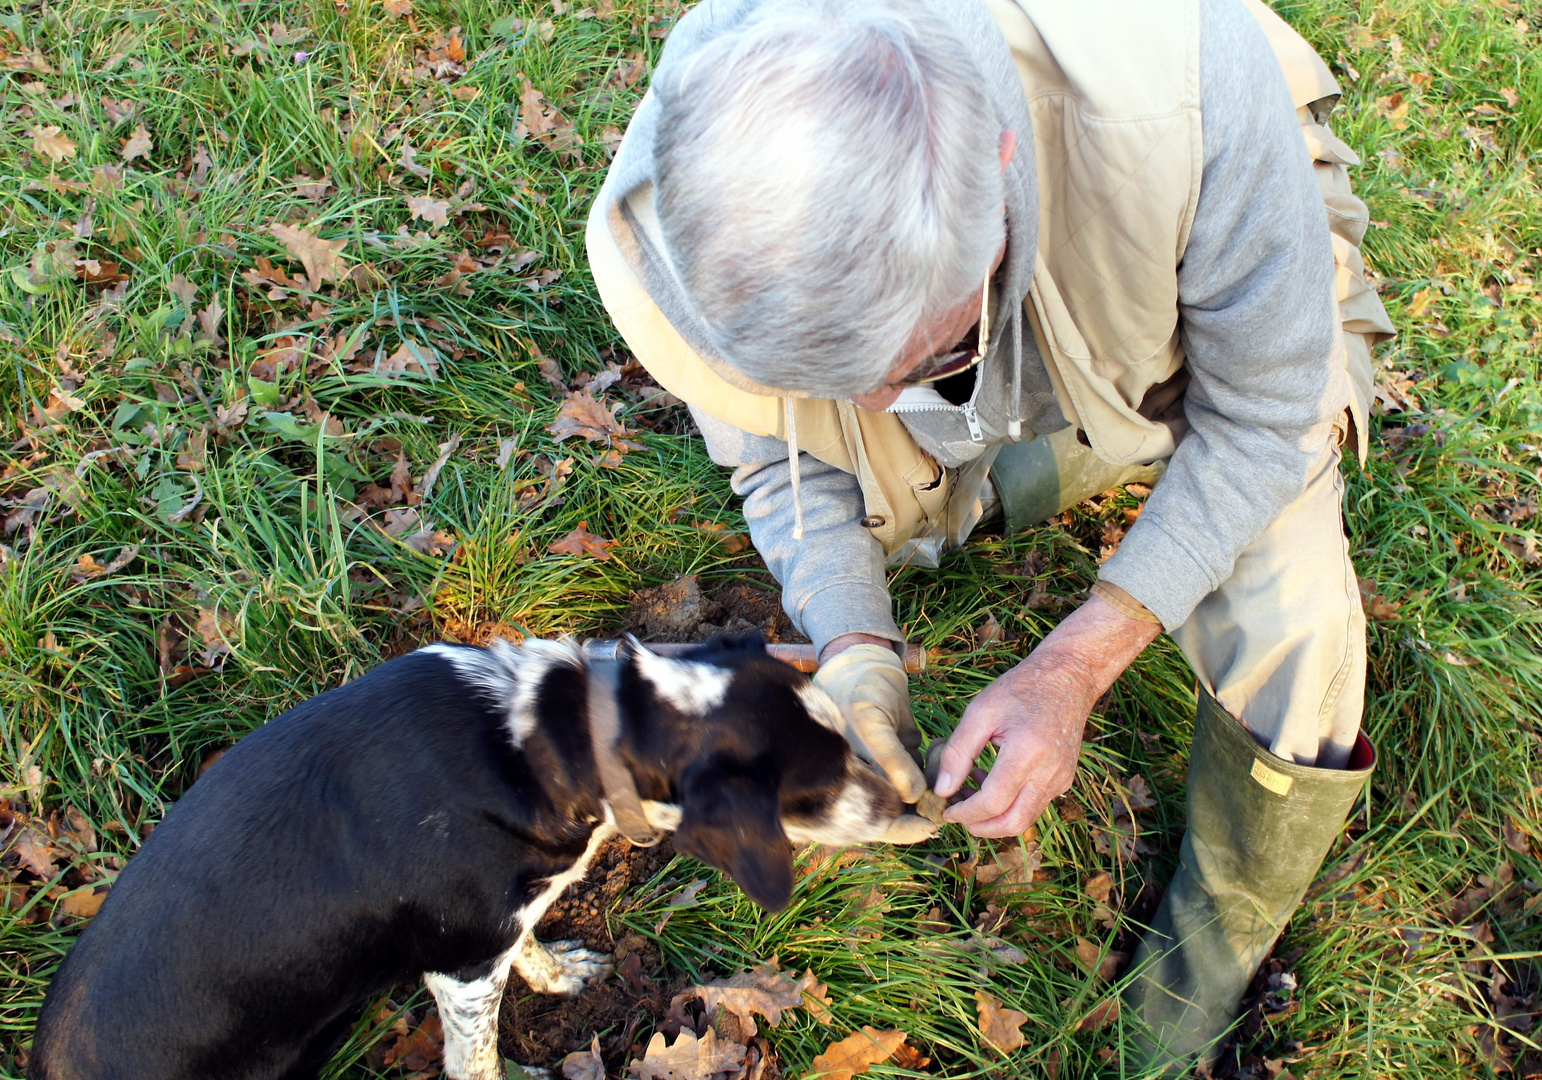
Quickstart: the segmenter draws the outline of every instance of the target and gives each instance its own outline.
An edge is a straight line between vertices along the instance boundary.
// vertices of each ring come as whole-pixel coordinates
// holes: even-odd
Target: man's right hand
[[[926,789],[926,781],[911,752],[921,741],[911,712],[907,677],[902,660],[889,644],[863,635],[860,643],[847,644],[841,638],[827,645],[813,682],[831,696],[839,708],[846,727],[841,733],[859,756],[879,767],[907,803],[915,803]]]

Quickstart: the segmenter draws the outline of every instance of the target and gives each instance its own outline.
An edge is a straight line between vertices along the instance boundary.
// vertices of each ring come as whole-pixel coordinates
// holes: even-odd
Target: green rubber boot
[[[1008,531],[1017,532],[1042,523],[1066,509],[1111,488],[1130,483],[1154,484],[1163,474],[1166,462],[1129,466],[1112,465],[1099,458],[1092,449],[1079,443],[1075,426],[1057,432],[1002,447],[990,469],[990,477],[1000,499]]]
[[[1188,828],[1181,845],[1179,865],[1129,969],[1137,975],[1124,993],[1125,1014],[1133,1029],[1126,1065],[1128,1075],[1180,1075],[1213,1062],[1220,1043],[1236,1019],[1241,997],[1304,895],[1361,791],[1374,763],[1375,751],[1361,734],[1345,770],[1332,770],[1301,766],[1274,756],[1207,694],[1201,691],[1190,758],[1187,802]]]

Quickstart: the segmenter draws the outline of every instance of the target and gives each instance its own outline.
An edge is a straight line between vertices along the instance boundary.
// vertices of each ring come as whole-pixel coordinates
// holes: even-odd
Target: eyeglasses
[[[982,300],[976,340],[974,344],[952,350],[932,357],[922,363],[906,377],[889,385],[903,387],[921,385],[937,381],[973,368],[982,362],[988,350],[991,330],[988,306],[991,271],[988,269],[982,287]]]

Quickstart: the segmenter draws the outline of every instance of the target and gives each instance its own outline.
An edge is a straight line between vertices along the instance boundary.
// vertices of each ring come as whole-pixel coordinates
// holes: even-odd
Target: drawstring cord
[[[804,536],[804,519],[801,498],[801,479],[794,402],[791,397],[784,398],[786,437],[791,482],[795,513],[795,519],[792,539],[801,541]]]

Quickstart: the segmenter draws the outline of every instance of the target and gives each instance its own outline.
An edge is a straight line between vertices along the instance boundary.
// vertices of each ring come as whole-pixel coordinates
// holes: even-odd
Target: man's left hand
[[[1057,626],[1026,659],[986,688],[968,707],[943,752],[935,791],[946,798],[956,792],[986,743],[999,747],[997,761],[978,793],[946,810],[945,819],[965,825],[978,837],[1002,837],[1022,834],[1039,816],[1051,800],[1069,789],[1075,774],[1083,728],[1094,704],[1141,651],[1162,632],[1159,625],[1128,617],[1095,595]]]

